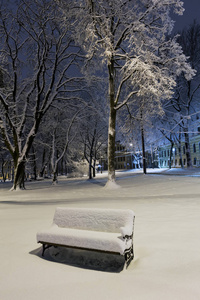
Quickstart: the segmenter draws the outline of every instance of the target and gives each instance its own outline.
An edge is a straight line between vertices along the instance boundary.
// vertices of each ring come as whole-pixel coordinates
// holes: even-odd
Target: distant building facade
[[[180,155],[179,151],[178,146],[174,144],[171,152],[171,148],[171,144],[167,144],[160,147],[159,148],[158,154],[159,167],[164,168],[166,168],[170,166],[170,158],[171,156],[171,167],[177,167],[175,168],[181,167],[181,158],[182,155],[182,163],[185,168],[187,166],[186,151],[185,144],[183,141],[180,148],[181,150],[181,156]],[[195,167],[200,167],[200,134],[197,134],[190,137],[190,152],[191,156],[192,164]],[[171,155],[170,155],[170,151],[171,153]]]
[[[115,168],[116,170],[125,169],[133,169],[142,168],[143,166],[142,151],[131,151],[126,149],[126,147],[121,144],[118,140],[116,143],[115,150]],[[158,167],[158,159],[157,150],[154,149],[154,151],[146,151],[145,153],[146,163],[146,167],[149,168],[154,168]]]

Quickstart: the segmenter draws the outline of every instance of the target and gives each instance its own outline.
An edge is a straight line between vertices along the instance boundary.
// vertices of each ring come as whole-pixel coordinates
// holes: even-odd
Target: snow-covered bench
[[[55,213],[52,226],[48,229],[41,231],[37,233],[37,242],[43,244],[43,251],[42,255],[44,255],[44,251],[51,246],[64,246],[72,248],[84,249],[110,253],[114,254],[123,255],[128,266],[134,256],[133,245],[133,238],[134,214],[132,210],[124,209],[97,209],[75,208],[65,208],[57,207]]]

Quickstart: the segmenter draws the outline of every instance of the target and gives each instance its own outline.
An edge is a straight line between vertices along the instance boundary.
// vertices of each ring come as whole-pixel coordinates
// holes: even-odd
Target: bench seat
[[[123,255],[124,251],[131,247],[131,240],[124,241],[124,240],[120,233],[104,232],[100,232],[88,230],[84,230],[67,228],[61,228],[56,225],[52,225],[50,229],[42,231],[38,233],[37,238],[38,242],[44,241],[49,244],[68,245],[72,247],[89,249],[98,250],[109,252],[115,252]]]

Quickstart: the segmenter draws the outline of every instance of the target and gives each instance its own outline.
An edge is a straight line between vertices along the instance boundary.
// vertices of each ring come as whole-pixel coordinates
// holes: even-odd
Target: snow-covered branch
[[[132,96],[138,94],[138,91],[133,91],[129,93],[122,103],[118,104],[115,108],[115,110],[118,110],[128,103],[128,102],[131,98]]]

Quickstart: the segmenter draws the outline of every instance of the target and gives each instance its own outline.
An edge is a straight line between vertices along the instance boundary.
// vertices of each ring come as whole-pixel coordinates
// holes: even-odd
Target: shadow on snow
[[[39,257],[39,258],[55,263],[60,263],[68,265],[79,268],[98,271],[117,273],[121,272],[124,268],[125,264],[125,260],[123,256],[119,255],[109,254],[105,253],[100,253],[93,251],[74,249],[59,246],[57,247],[52,246],[45,251],[44,257],[42,257],[42,247],[36,249],[28,253]]]

